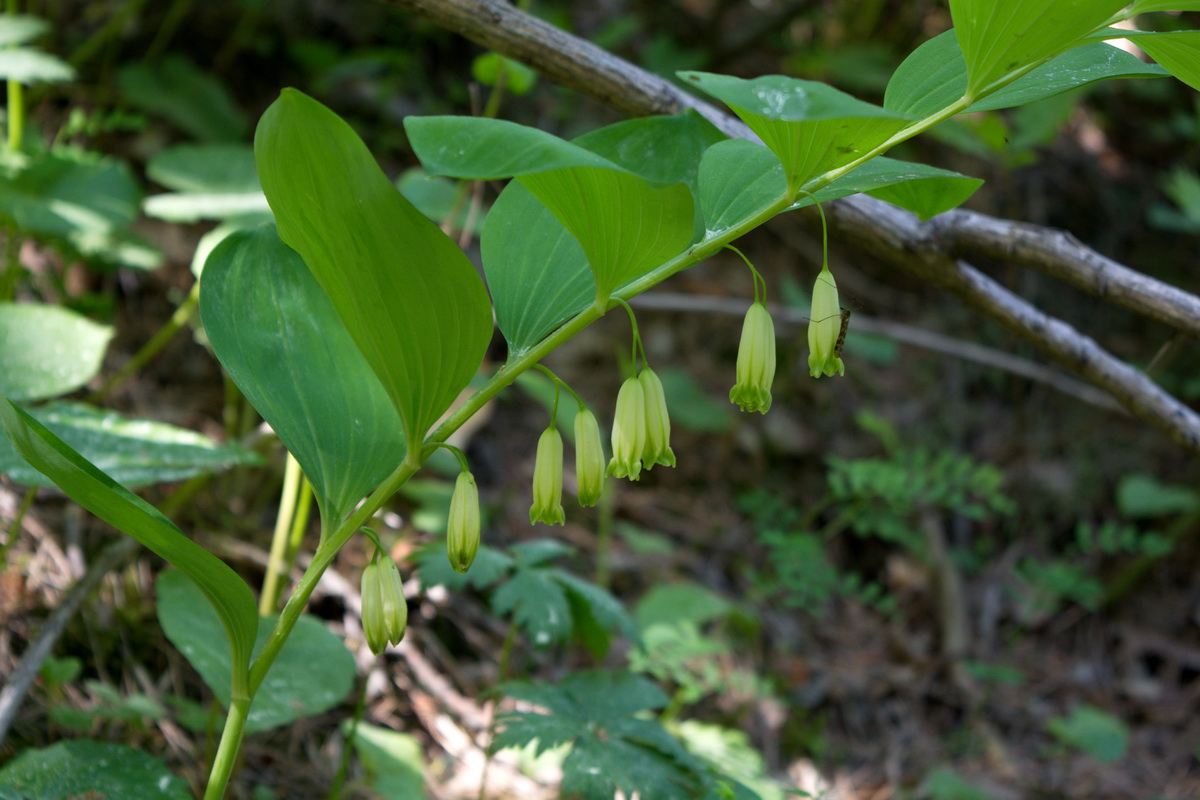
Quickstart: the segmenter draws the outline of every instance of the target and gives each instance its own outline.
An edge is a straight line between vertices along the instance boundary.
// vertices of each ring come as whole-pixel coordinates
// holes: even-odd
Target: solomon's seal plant
[[[595,505],[603,492],[606,468],[602,439],[598,422],[594,414],[586,406],[581,403],[574,420],[576,463],[577,497],[581,506],[589,507]]]
[[[533,500],[530,510],[530,523],[565,524],[565,514],[562,505],[563,467],[563,446],[561,434],[553,423],[541,435],[538,442],[533,483]]]
[[[447,553],[451,566],[460,573],[465,573],[474,561],[480,542],[480,513],[478,491],[475,479],[471,472],[464,470],[457,477],[452,495],[448,519],[447,536]]]

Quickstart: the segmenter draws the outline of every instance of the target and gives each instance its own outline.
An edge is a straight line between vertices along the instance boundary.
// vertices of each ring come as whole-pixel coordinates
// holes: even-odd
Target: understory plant
[[[581,331],[614,309],[631,319],[630,362],[616,405],[606,460],[595,412],[555,375],[556,402],[577,399],[575,470],[583,506],[597,502],[605,480],[630,478],[696,455],[673,451],[662,385],[641,344],[630,299],[720,251],[777,215],[865,191],[928,218],[961,204],[982,181],[884,156],[891,148],[962,113],[1025,105],[1102,79],[1172,75],[1200,87],[1200,31],[1137,33],[1111,27],[1146,12],[1200,9],[1195,0],[950,0],[954,28],[919,46],[892,74],[882,105],[869,104],[822,83],[780,76],[746,79],[701,72],[679,72],[682,83],[727,105],[762,142],[729,139],[696,113],[624,121],[569,142],[531,127],[483,117],[408,117],[404,130],[426,173],[473,181],[509,180],[481,226],[481,256],[486,283],[462,249],[400,194],[347,122],[299,90],[286,88],[260,119],[254,143],[256,168],[275,223],[232,233],[207,258],[201,282],[200,313],[213,351],[242,392],[277,434],[312,486],[320,517],[320,542],[278,616],[263,622],[251,588],[227,564],[194,542],[159,512],[90,463],[13,401],[0,403],[0,424],[22,457],[81,505],[153,550],[191,579],[216,612],[228,642],[227,711],[204,797],[222,798],[233,774],[254,703],[326,568],[437,450],[447,449],[460,464],[447,521],[447,558],[453,569],[470,574],[483,529],[472,465],[448,440],[491,399]],[[636,715],[666,699],[640,677],[587,673],[554,689],[518,686],[509,693],[555,713],[514,712],[500,718],[500,744],[538,740],[542,748],[571,738],[583,749],[613,738],[681,763],[688,758]],[[730,399],[746,411],[768,411],[775,361],[766,279],[750,265],[752,289]],[[363,619],[368,643],[377,652],[400,640],[408,623],[397,566],[377,551],[363,581]],[[844,374],[841,346],[850,317],[840,308],[834,276],[827,263],[815,265],[809,367],[814,378]],[[538,446],[531,520],[562,523],[564,448],[553,411]],[[689,796],[663,771],[636,785],[586,779],[604,764],[579,756],[570,789],[589,798],[641,790],[644,797]],[[507,360],[496,369],[482,366],[495,323],[507,344]],[[605,687],[619,703],[601,708],[579,703],[581,688]],[[1151,65],[1105,42],[1130,36],[1159,62]],[[730,790],[697,769],[692,791],[720,796]]]

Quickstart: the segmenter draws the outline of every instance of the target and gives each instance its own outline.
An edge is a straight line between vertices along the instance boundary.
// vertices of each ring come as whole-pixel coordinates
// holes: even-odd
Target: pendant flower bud
[[[745,412],[757,411],[765,415],[772,404],[771,388],[776,368],[776,350],[773,320],[763,303],[756,301],[748,310],[744,320],[736,366],[737,382],[730,392],[730,401],[738,405]]]
[[[646,437],[642,460],[647,471],[657,464],[673,467],[677,464],[675,455],[669,445],[670,431],[670,423],[663,386],[657,375],[647,367],[642,370],[638,379],[642,389],[645,403]]]
[[[585,407],[581,407],[574,420],[576,460],[576,473],[578,488],[578,500],[581,506],[594,506],[602,494],[605,476],[605,462],[599,425],[594,414]]]
[[[450,564],[457,572],[464,573],[470,568],[478,550],[480,539],[480,515],[477,485],[472,473],[464,471],[459,474],[453,492],[449,513],[447,535],[447,551]]]
[[[565,524],[565,514],[561,503],[563,476],[563,447],[562,438],[557,428],[552,426],[542,433],[538,443],[533,484],[533,501],[530,511],[530,523]]]
[[[627,477],[633,480],[638,480],[642,466],[642,458],[645,451],[646,435],[646,413],[644,391],[638,378],[631,377],[626,380],[619,391],[611,437],[613,454],[606,473],[618,477]]]
[[[826,265],[819,274],[813,289],[808,332],[810,376],[814,377],[844,375],[844,364],[840,356],[839,342],[842,328],[842,317],[836,284]]]
[[[399,644],[407,629],[408,610],[398,569],[390,557],[384,556],[367,565],[363,572],[361,585],[363,630],[369,647],[377,656],[390,644]]]

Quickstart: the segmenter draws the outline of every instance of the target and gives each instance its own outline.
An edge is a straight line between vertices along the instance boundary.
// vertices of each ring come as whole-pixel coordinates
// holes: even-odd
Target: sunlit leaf
[[[73,740],[59,742],[47,748],[25,750],[0,769],[0,797],[4,800],[60,800],[64,798],[137,798],[141,800],[188,800],[194,796],[185,781],[171,773],[162,761],[139,749],[117,743]]]
[[[1180,31],[1176,32],[1137,35],[1133,41],[1178,79],[1195,89],[1200,90],[1200,31]]]
[[[353,130],[333,112],[299,92],[287,88],[262,117],[254,143],[260,178],[277,220],[280,237],[303,257],[401,415],[409,442],[419,442],[475,374],[492,334],[492,315],[487,293],[475,268],[461,250],[397,191]]]
[[[181,145],[161,151],[147,165],[147,175],[156,182],[174,191],[149,197],[142,204],[147,215],[174,222],[193,222],[204,219],[227,219],[250,214],[269,215],[269,208],[255,172],[253,149],[249,145],[221,143],[202,145]]]
[[[960,205],[984,182],[980,179],[967,177],[955,172],[922,164],[876,157],[814,194],[818,200],[824,201],[861,193],[866,193],[906,209],[926,219]],[[802,197],[792,208],[800,208],[813,204],[810,198]]]
[[[297,253],[283,244],[270,226],[233,233],[210,255],[201,286],[201,314],[211,346],[231,377],[296,458],[312,485],[325,515],[339,520],[401,462],[406,449],[400,417],[322,290]]]
[[[99,373],[108,344],[115,332],[110,326],[100,325],[70,310],[56,306],[37,304],[0,303],[0,392],[17,401],[37,400],[60,396],[81,387]]]
[[[1130,11],[1135,14],[1145,13],[1157,11],[1200,11],[1200,0],[1136,0],[1131,5]]]
[[[28,43],[49,30],[50,26],[49,22],[43,18],[30,15],[16,14],[5,14],[0,16],[0,46],[5,46]]]
[[[32,84],[42,82],[61,82],[73,80],[76,75],[75,70],[69,64],[54,56],[31,48],[18,47],[0,50],[0,79],[12,80],[24,84]]]

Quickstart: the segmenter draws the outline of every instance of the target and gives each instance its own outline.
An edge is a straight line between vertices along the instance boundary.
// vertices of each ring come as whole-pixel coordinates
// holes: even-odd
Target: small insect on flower
[[[850,316],[840,308],[837,287],[832,274],[826,265],[820,272],[814,285],[808,332],[810,376],[814,377],[844,375],[844,364],[840,355]]]

